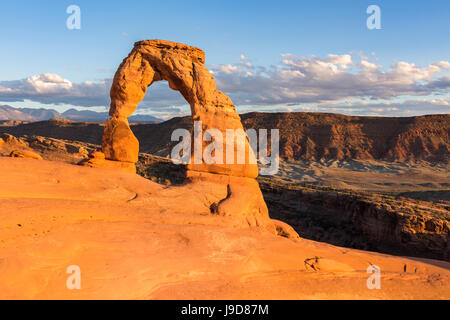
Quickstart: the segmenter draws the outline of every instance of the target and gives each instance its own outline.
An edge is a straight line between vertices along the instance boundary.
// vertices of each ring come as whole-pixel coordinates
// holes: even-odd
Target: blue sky
[[[63,109],[73,106],[83,108],[106,106],[108,84],[119,64],[131,49],[135,41],[156,38],[188,43],[206,51],[207,65],[217,79],[218,88],[230,95],[239,111],[325,111],[355,114],[401,115],[431,113],[449,113],[448,70],[443,62],[450,62],[450,2],[445,0],[413,1],[359,1],[355,0],[311,1],[136,1],[21,1],[1,2],[0,19],[1,62],[0,85],[0,103],[28,107],[42,106]],[[142,103],[142,111],[166,117],[187,113],[178,93],[169,92],[168,87],[162,84],[154,88],[156,99],[146,98]],[[362,82],[366,85],[353,95],[350,87],[344,88],[345,94],[332,94],[340,88],[334,84],[317,81],[318,76],[326,78],[325,70],[317,71],[313,66],[331,62],[329,54],[338,56],[351,55],[349,64],[337,65],[345,75],[336,76],[336,82],[349,81],[349,86]],[[44,97],[27,86],[31,77],[37,81],[60,81],[54,77],[37,77],[43,74],[51,74],[79,85],[77,93],[62,91],[50,92]],[[381,9],[381,30],[369,30],[366,26],[366,7],[376,3]],[[81,30],[66,29],[67,8],[72,3],[81,8]],[[92,88],[86,89],[92,97],[91,102],[79,103],[72,96],[83,94],[86,80],[98,84],[97,103]],[[398,83],[400,72],[402,84],[395,92],[384,94],[381,89],[376,92],[369,87],[379,87],[381,83]],[[264,98],[251,88],[262,81],[274,92]],[[366,60],[377,65],[376,74],[362,72],[361,60]],[[280,78],[283,74],[275,70],[272,66],[302,75],[303,79]],[[385,107],[394,104],[405,105],[396,112]],[[314,86],[315,94],[306,98],[303,93]],[[414,87],[405,79],[410,74]],[[376,75],[377,81],[364,83]],[[441,71],[428,69],[432,64]],[[278,79],[283,85],[272,85]],[[409,64],[396,66],[401,61]],[[247,90],[239,89],[245,83]],[[427,100],[434,101],[429,107]],[[285,92],[284,97],[276,92]],[[413,63],[418,69],[410,68]]]

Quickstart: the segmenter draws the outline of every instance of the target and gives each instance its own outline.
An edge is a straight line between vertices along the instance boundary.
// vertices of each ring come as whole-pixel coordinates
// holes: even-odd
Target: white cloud
[[[225,65],[221,65],[218,70],[226,74],[232,74],[237,72],[241,72],[241,68],[240,70],[238,67],[229,64]]]
[[[12,81],[0,81],[0,101],[9,102],[29,100],[45,104],[51,104],[53,105],[64,104],[83,107],[108,107],[110,102],[109,91],[112,83],[112,79],[106,79],[98,82],[88,81],[78,83],[74,83],[56,74],[45,73],[47,74],[34,75],[24,79]],[[150,109],[159,107],[178,106],[186,105],[186,101],[182,98],[181,94],[170,89],[166,83],[156,83],[150,88],[149,93],[141,104],[145,108]]]
[[[342,70],[346,70],[349,68],[348,65],[353,65],[352,59],[351,55],[347,54],[341,55],[330,54],[328,55],[329,59],[329,62],[336,65],[339,65]]]
[[[374,70],[377,69],[381,68],[381,66],[374,63],[368,62],[370,61],[362,60],[360,64],[361,68],[365,68]]]

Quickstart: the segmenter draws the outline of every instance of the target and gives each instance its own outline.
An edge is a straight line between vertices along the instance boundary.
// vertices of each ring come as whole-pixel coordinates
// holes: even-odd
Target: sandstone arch
[[[134,48],[121,64],[115,74],[110,93],[111,98],[110,119],[106,121],[102,142],[102,150],[93,153],[84,166],[122,168],[135,172],[134,163],[138,161],[139,143],[130,128],[127,118],[131,116],[144,96],[148,87],[155,81],[166,80],[171,88],[179,91],[190,105],[192,120],[200,120],[204,131],[211,128],[220,130],[224,136],[227,129],[243,129],[240,119],[229,97],[217,89],[213,77],[205,66],[205,54],[201,49],[184,44],[161,40],[148,40],[135,43]],[[247,140],[234,140],[231,147],[235,155],[235,164],[225,164],[226,153],[224,152],[224,164],[198,164],[188,163],[187,178],[191,183],[186,186],[188,192],[195,192],[195,185],[207,183],[207,187],[212,191],[208,201],[211,214],[242,217],[245,225],[263,226],[275,232],[278,228],[287,229],[283,227],[275,227],[276,223],[269,218],[268,210],[257,182],[258,168],[252,151]],[[237,148],[244,148],[246,156],[243,164],[236,164]],[[224,140],[224,150],[229,147]],[[206,143],[202,142],[202,152]],[[294,231],[293,238],[297,237]]]
[[[131,131],[127,120],[137,108],[139,102],[144,98],[147,88],[154,82],[166,79],[170,88],[179,91],[189,104],[191,109],[192,119],[202,121],[202,130],[213,129],[221,130],[225,138],[225,129],[243,129],[240,118],[228,96],[216,89],[216,85],[212,75],[205,66],[205,52],[198,48],[175,42],[159,40],[148,40],[135,43],[134,48],[121,64],[115,74],[110,94],[111,98],[110,119],[106,122],[102,144],[102,149],[107,160],[119,161],[129,163],[137,162],[139,143]],[[253,153],[250,149],[247,141],[245,141],[246,158],[244,164],[225,164],[225,153],[223,164],[189,164],[188,170],[214,173],[253,178],[258,175],[258,170]],[[235,140],[232,146],[228,147],[236,149],[239,142]]]

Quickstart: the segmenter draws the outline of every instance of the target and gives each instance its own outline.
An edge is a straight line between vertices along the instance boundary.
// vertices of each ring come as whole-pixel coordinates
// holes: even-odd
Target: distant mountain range
[[[16,108],[6,105],[0,105],[0,120],[11,120],[34,121],[41,121],[48,120],[53,118],[84,122],[104,122],[109,116],[107,112],[97,112],[89,110],[82,110],[70,109],[62,113],[61,113],[53,109],[38,108],[40,109],[30,108]],[[129,118],[129,122],[150,123],[162,122],[163,120],[150,115],[134,115]]]

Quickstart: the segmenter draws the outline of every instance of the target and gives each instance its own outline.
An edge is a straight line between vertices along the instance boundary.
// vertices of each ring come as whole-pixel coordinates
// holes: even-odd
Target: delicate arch
[[[111,117],[106,123],[102,141],[102,148],[107,160],[136,163],[139,150],[139,143],[131,131],[127,120],[136,109],[140,101],[144,98],[147,89],[154,81],[167,80],[170,88],[179,91],[190,105],[193,120],[201,121],[203,131],[210,129],[219,129],[224,135],[227,129],[243,129],[242,124],[234,106],[228,96],[216,89],[216,85],[212,75],[205,66],[205,54],[201,49],[183,44],[164,40],[148,40],[135,43],[134,48],[121,64],[115,74],[110,93],[111,99],[111,105],[109,113]],[[245,140],[246,160],[244,164],[226,164],[224,159],[223,164],[189,164],[188,169],[198,171],[256,178],[258,172],[253,153]],[[232,148],[236,149],[234,140]]]

